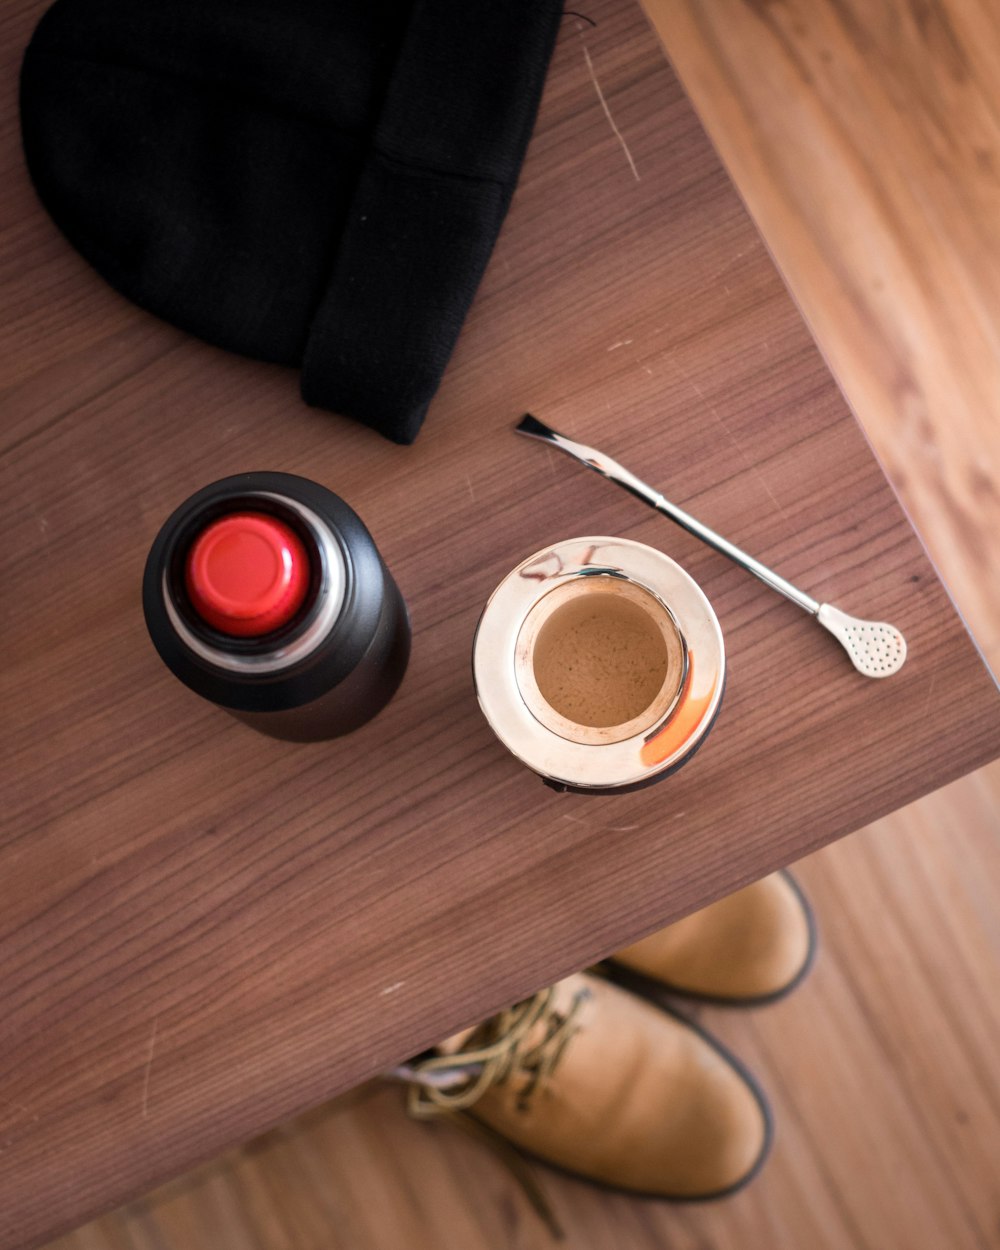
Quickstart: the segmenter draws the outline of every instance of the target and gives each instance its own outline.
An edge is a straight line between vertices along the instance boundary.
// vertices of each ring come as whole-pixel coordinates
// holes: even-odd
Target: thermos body
[[[401,683],[409,655],[410,629],[405,602],[362,520],[340,497],[313,481],[287,473],[255,472],[221,479],[192,495],[168,518],[151,547],[144,574],[143,605],[151,640],[170,671],[192,690],[268,735],[298,741],[331,738],[358,728],[384,707]]]

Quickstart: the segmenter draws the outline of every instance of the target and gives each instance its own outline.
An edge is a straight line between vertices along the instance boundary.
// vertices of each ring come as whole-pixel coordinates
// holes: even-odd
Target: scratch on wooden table
[[[388,996],[395,993],[405,985],[405,981],[400,980],[385,987],[379,991],[379,996]]]
[[[148,1118],[148,1102],[151,1071],[156,1041],[158,1026],[158,1016],[154,1020],[148,1047],[148,1051],[144,1074],[142,1096],[142,1107],[141,1112],[143,1121]]]
[[[923,711],[921,715],[921,720],[925,719],[931,706],[937,677],[937,673],[933,672],[930,679],[928,693],[924,705]]]
[[[752,241],[745,249],[739,250],[723,265],[706,276],[705,281],[706,285],[717,282],[721,278],[726,275],[742,260],[756,249],[760,244],[759,238]],[[731,293],[727,284],[722,284],[727,293]]]
[[[599,101],[612,130],[623,150],[635,180],[640,181],[640,176],[629,148],[621,132],[615,122],[598,80],[593,65],[588,49],[584,45],[583,52],[589,74],[595,89]]]
[[[24,1104],[12,1099],[6,1098],[2,1098],[0,1102],[9,1107],[24,1114],[26,1116],[30,1115],[29,1109]],[[36,1115],[31,1118],[36,1122],[39,1117]]]
[[[633,339],[630,338],[617,341],[610,345],[606,350],[609,352],[616,350],[621,347],[632,343]]]
[[[464,476],[467,484],[470,498],[474,503],[476,497],[472,481],[470,476],[467,472]]]
[[[787,511],[775,495],[758,467],[747,453],[722,416],[694,380],[674,358],[674,350],[667,352],[665,357],[669,363],[697,395],[704,405],[722,428],[731,443],[770,499],[786,521],[790,520]]]

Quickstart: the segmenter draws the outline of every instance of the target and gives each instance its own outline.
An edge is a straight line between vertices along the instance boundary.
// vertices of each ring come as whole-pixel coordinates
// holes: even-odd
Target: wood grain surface
[[[811,856],[794,870],[816,907],[821,937],[819,957],[810,978],[786,1001],[753,1012],[676,1003],[726,1043],[757,1076],[773,1105],[776,1133],[772,1157],[750,1188],[724,1201],[700,1204],[656,1203],[608,1193],[537,1166],[535,1174],[566,1232],[566,1242],[556,1243],[494,1154],[447,1124],[418,1124],[407,1119],[400,1089],[370,1087],[292,1123],[58,1242],[51,1250],[486,1250],[550,1250],[558,1244],[581,1250],[988,1250],[997,1245],[997,1159],[1000,1148],[1000,1012],[994,992],[1000,959],[995,907],[1000,888],[1000,769],[994,764]]]
[[[695,0],[645,0],[685,84],[832,367],[949,585],[962,589],[961,608],[995,672],[1000,666],[1000,544],[981,537],[1000,533],[1000,255],[996,243],[1000,198],[1000,111],[996,89],[1000,63],[996,7],[988,0],[942,0],[936,3],[747,1],[705,5]]]
[[[443,389],[418,443],[408,450],[299,403],[292,374],[221,355],[144,316],[109,292],[62,242],[35,202],[20,165],[13,91],[7,88],[3,132],[9,175],[3,186],[5,587],[3,702],[5,708],[0,1051],[0,1245],[27,1245],[357,1081],[459,1025],[939,785],[996,753],[1000,720],[995,692],[639,11],[622,0],[594,6],[597,28],[565,22],[522,184]],[[310,474],[345,495],[367,521],[412,607],[417,637],[412,668],[392,708],[348,741],[303,749],[262,740],[171,682],[145,638],[137,601],[142,559],[159,522],[182,497],[211,477],[261,466]],[[477,712],[467,667],[471,631],[486,594],[515,561],[548,541],[583,531],[627,534],[666,548],[700,579],[722,618],[732,660],[727,704],[705,752],[665,786],[615,800],[552,795],[500,750]],[[913,649],[905,672],[881,686],[858,679],[834,645],[792,608],[597,480],[511,437],[510,424],[526,407],[633,464],[682,503],[821,597],[901,625]],[[41,6],[17,4],[2,13],[4,54],[12,68]]]
[[[1000,765],[994,763],[812,856],[796,869],[818,911],[823,947],[813,976],[791,1000],[763,1012],[702,1011],[701,1020],[736,1049],[765,1083],[778,1120],[774,1157],[751,1189],[723,1203],[699,1207],[656,1206],[598,1193],[548,1172],[539,1174],[576,1250],[738,1250],[759,1245],[784,1250],[983,1250],[995,1244],[1000,1146],[1000,1023],[994,992],[1000,970]],[[899,186],[908,188],[912,206],[942,195],[938,145],[912,143],[891,161],[855,160],[883,131],[921,114],[949,86],[951,67],[936,51],[943,20],[959,42],[991,40],[976,55],[1000,57],[1000,28],[983,29],[976,0],[946,0],[921,38],[890,43],[862,37],[899,8],[832,0],[785,0],[779,24],[753,5],[690,8],[713,22],[689,22],[673,7],[663,31],[667,47],[731,168],[745,155],[736,182],[780,256],[789,285],[804,307],[828,307],[819,296],[834,273],[847,291],[869,289],[892,234],[881,207]],[[388,1091],[311,1114],[61,1242],[60,1250],[373,1250],[387,1247],[544,1250],[551,1242],[493,1156],[446,1130],[407,1124],[398,1094]],[[988,507],[970,502],[968,477],[939,467],[976,463],[992,481],[1000,480],[1000,441],[994,435],[1000,391],[988,394],[993,357],[972,357],[987,403],[968,403],[954,391],[947,404],[910,402],[903,421],[891,381],[898,365],[890,351],[875,356],[885,385],[863,390],[872,357],[848,299],[816,329],[874,444],[892,453],[889,468],[980,643],[1000,637],[1000,610],[969,551],[996,560],[1000,531]],[[1000,238],[972,228],[986,172],[967,161],[946,180],[956,215],[945,230],[905,218],[916,245],[906,248],[905,289],[916,290],[948,259],[976,289],[979,312],[1000,321],[1000,286],[990,291],[990,276],[1000,264]],[[879,341],[918,361],[946,359],[970,313],[946,291],[925,306],[919,335],[908,344],[909,303],[881,300],[871,315]],[[814,40],[824,30],[828,56],[779,97],[769,88]],[[896,90],[871,94],[859,113],[857,92],[830,90],[845,63],[864,82],[893,81]],[[971,119],[954,107],[940,120],[959,150]],[[993,76],[971,92],[1000,115],[1000,80]],[[793,176],[777,182],[790,136],[800,157]],[[961,543],[948,542],[956,514],[961,517]],[[813,241],[811,248],[788,249],[792,238]]]

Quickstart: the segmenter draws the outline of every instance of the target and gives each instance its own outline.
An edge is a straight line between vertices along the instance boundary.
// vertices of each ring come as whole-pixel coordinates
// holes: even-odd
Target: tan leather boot
[[[727,1004],[756,1005],[778,999],[800,983],[811,967],[816,941],[814,920],[806,899],[790,875],[782,872],[770,875],[614,954],[613,963],[676,993]],[[625,982],[635,988],[643,987],[630,979]]]
[[[420,1118],[465,1111],[526,1153],[586,1179],[631,1192],[673,1199],[703,1199],[725,1196],[748,1182],[761,1166],[771,1139],[770,1117],[764,1096],[745,1070],[714,1040],[681,1018],[597,976],[580,973],[456,1037],[397,1073],[410,1080],[410,1112]]]

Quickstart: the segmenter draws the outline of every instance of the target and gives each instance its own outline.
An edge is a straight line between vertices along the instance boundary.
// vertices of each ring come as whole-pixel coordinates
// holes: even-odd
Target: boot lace
[[[519,1074],[526,1078],[517,1095],[516,1106],[523,1111],[550,1080],[578,1028],[581,1009],[591,995],[586,987],[577,991],[565,1013],[555,1007],[555,987],[551,987],[489,1019],[479,1027],[457,1053],[429,1055],[394,1069],[391,1076],[408,1083],[408,1111],[413,1118],[426,1120],[443,1117],[490,1147],[511,1173],[554,1236],[562,1241],[564,1234],[547,1199],[523,1158],[504,1137],[464,1113],[490,1089]]]
[[[590,995],[587,989],[578,990],[565,1013],[555,1009],[555,988],[549,988],[487,1020],[456,1054],[433,1054],[397,1069],[397,1074],[409,1083],[408,1110],[413,1117],[423,1119],[470,1108],[493,1086],[501,1085],[517,1073],[527,1077],[517,1096],[518,1110],[527,1110],[531,1099],[548,1084],[570,1041],[579,1028],[578,1015]],[[529,1040],[541,1030],[538,1040]]]

